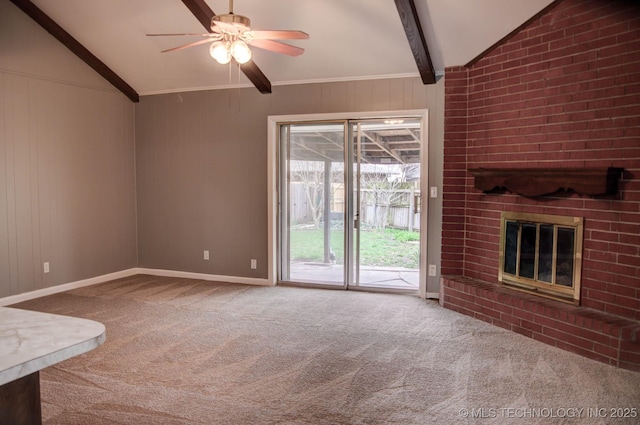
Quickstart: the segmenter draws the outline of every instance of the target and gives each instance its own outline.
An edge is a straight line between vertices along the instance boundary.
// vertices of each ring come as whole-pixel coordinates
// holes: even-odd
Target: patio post
[[[323,206],[323,210],[324,250],[324,263],[330,263],[331,243],[330,223],[331,215],[331,161],[325,159],[324,164],[324,183]]]

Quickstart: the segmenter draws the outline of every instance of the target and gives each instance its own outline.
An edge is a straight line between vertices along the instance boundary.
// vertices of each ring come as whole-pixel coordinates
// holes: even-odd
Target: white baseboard
[[[197,279],[211,281],[234,283],[261,286],[274,286],[265,278],[254,278],[208,274],[180,271],[158,269],[142,268],[133,268],[91,278],[50,287],[11,296],[0,298],[0,307],[9,305],[70,290],[93,285],[140,274],[145,274],[154,276]],[[439,293],[435,292],[426,292],[426,298],[433,299],[439,299]]]
[[[440,295],[439,292],[427,292],[426,294],[426,298],[429,299],[439,299]]]
[[[140,273],[136,267],[129,269],[77,281],[41,289],[2,298],[0,298],[0,306],[5,306],[13,304],[70,290],[102,283],[121,278],[129,277]]]
[[[234,283],[251,285],[266,286],[272,286],[266,278],[254,278],[208,274],[180,271],[156,269],[138,268],[138,274],[145,274],[164,277],[172,277],[204,280],[211,281]]]

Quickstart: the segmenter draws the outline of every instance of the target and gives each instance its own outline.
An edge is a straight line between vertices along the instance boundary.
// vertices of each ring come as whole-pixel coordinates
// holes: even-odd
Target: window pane
[[[557,253],[556,278],[556,284],[569,287],[573,285],[573,272],[574,238],[574,229],[566,228],[558,228]]]
[[[534,277],[535,254],[536,240],[536,226],[533,224],[522,224],[521,247],[519,269],[519,276],[533,279]]]
[[[538,280],[545,282],[552,283],[553,248],[553,233],[554,225],[540,225],[539,251],[538,266]]]
[[[286,140],[287,148],[284,152],[282,167],[289,172],[288,180],[282,180],[280,193],[286,193],[288,197],[288,221],[284,223],[281,249],[289,249],[282,257],[287,261],[282,267],[282,280],[307,283],[317,283],[344,286],[344,201],[345,197],[344,180],[344,123],[324,123],[322,124],[298,124],[289,126],[289,136]],[[309,134],[322,137],[310,137]]]
[[[504,255],[504,267],[503,271],[510,274],[515,275],[516,273],[517,249],[517,241],[519,224],[515,222],[507,221],[506,225]]]

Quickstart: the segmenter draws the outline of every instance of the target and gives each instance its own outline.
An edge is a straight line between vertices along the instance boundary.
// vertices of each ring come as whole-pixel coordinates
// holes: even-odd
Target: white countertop
[[[77,355],[85,353],[101,345],[106,339],[105,328],[103,324],[91,320],[4,307],[0,307],[0,386]]]

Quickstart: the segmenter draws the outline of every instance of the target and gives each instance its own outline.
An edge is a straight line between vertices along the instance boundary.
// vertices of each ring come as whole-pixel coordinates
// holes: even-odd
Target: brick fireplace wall
[[[442,274],[495,284],[498,274],[499,219],[501,210],[585,217],[584,232],[581,307],[632,323],[640,320],[640,6],[639,2],[620,0],[563,0],[470,66],[449,68],[445,72],[445,124]],[[473,178],[466,170],[480,168],[623,167],[618,195],[607,197],[590,197],[564,192],[539,198],[528,198],[511,193],[487,194],[473,188]],[[473,299],[457,300],[445,295],[444,306],[460,310],[468,309]],[[630,359],[640,365],[640,342],[631,340]],[[571,333],[553,333],[552,341],[561,341]],[[513,328],[524,329],[520,320]],[[491,308],[499,307],[494,300]]]

